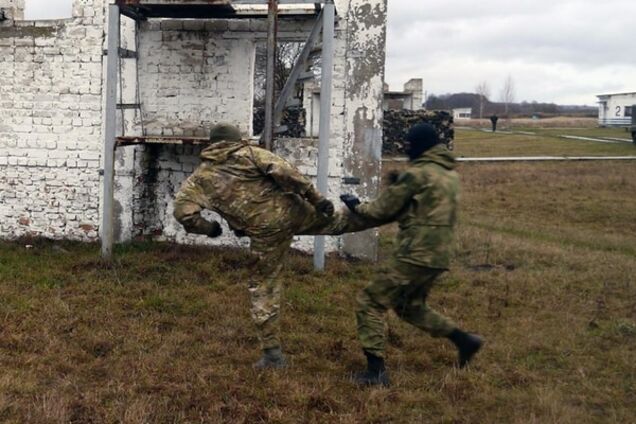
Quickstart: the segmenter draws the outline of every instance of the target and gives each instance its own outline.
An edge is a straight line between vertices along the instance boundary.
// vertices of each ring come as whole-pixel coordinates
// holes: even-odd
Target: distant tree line
[[[496,114],[502,117],[506,115],[506,102],[492,102],[485,96],[474,93],[455,93],[439,95],[432,94],[428,96],[425,105],[426,110],[447,110],[459,108],[472,108],[472,118],[479,118],[481,105],[483,107],[482,116],[487,117],[493,114]],[[598,108],[589,106],[563,105],[559,105],[552,103],[528,102],[524,101],[520,103],[511,103],[507,104],[508,112],[509,117],[528,117],[537,116],[541,117],[560,116],[597,117],[598,113]]]

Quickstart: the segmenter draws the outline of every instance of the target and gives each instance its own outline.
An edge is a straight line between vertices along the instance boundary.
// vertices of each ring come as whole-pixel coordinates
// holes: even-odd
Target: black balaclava
[[[407,144],[405,147],[405,152],[412,162],[425,152],[434,146],[440,143],[436,129],[431,124],[421,123],[413,126],[409,131],[406,138]]]

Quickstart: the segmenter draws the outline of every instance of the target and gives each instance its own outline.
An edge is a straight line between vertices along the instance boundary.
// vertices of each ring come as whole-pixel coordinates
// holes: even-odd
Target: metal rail
[[[202,19],[238,19],[261,18],[267,16],[269,11],[268,7],[270,0],[238,0],[234,1],[224,0],[125,0],[117,0],[121,13],[135,20],[143,20],[151,18]],[[319,14],[323,1],[293,0],[277,0],[277,4],[285,6],[280,12],[281,17],[296,17]],[[310,4],[314,8],[309,8]]]
[[[323,15],[323,34],[322,57],[320,109],[319,136],[318,164],[317,173],[317,188],[323,195],[327,196],[328,192],[329,158],[329,150],[331,130],[332,88],[334,60],[335,12],[335,6],[333,1],[329,1],[324,4]],[[314,242],[314,266],[316,270],[320,271],[324,270],[325,264],[325,236],[316,236]]]
[[[134,145],[151,144],[178,145],[206,145],[210,143],[209,138],[197,137],[175,137],[153,136],[122,136],[116,138],[116,147],[121,147]]]
[[[277,0],[269,0],[268,7],[268,27],[267,50],[266,77],[265,112],[265,120],[262,141],[268,151],[272,148],[274,125],[273,119],[274,113],[274,84],[275,62],[277,38],[277,27],[278,5]]]
[[[492,162],[528,162],[551,161],[625,161],[636,160],[636,156],[531,156],[527,157],[463,157],[455,159],[459,162],[479,162],[483,163]],[[397,157],[399,158],[382,159],[386,162],[407,162],[410,160],[405,157]]]
[[[103,205],[101,232],[102,247],[101,245],[102,258],[106,261],[112,260],[113,234],[114,194],[114,163],[116,128],[117,94],[118,55],[112,54],[107,56],[106,86],[105,121],[104,146],[103,197],[102,201]],[[118,52],[120,44],[120,11],[118,5],[109,5],[108,32],[108,39],[107,46],[109,52]]]

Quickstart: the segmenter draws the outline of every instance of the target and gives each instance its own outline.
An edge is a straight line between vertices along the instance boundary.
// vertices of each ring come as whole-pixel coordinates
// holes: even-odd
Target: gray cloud
[[[494,0],[477,3],[472,1],[460,0],[449,3],[414,0],[390,0],[387,61],[387,80],[395,89],[412,77],[422,77],[427,91],[436,93],[470,91],[483,79],[489,83],[495,100],[506,76],[510,74],[515,81],[518,100],[554,101],[561,103],[595,103],[595,94],[608,91],[636,91],[636,57],[632,54],[634,38],[633,17],[636,13],[636,3],[629,0],[562,0],[504,1]]]

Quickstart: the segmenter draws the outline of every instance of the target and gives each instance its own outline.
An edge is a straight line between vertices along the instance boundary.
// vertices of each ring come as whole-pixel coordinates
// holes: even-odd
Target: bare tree
[[[500,94],[500,98],[503,104],[504,103],[505,112],[506,118],[508,115],[509,105],[514,102],[515,96],[515,91],[514,82],[510,74],[509,74],[506,79],[503,87]]]
[[[260,134],[263,129],[265,121],[265,96],[267,53],[266,46],[259,44],[256,48],[255,68],[254,77],[254,100],[253,123],[254,135]],[[303,48],[302,43],[292,42],[282,42],[277,45],[274,68],[274,99],[278,99]],[[283,114],[282,121],[295,134],[304,129],[304,113],[297,110],[293,111],[287,109]],[[303,90],[303,82],[297,82],[295,90],[292,94],[292,99],[302,100]]]
[[[277,44],[275,60],[275,70],[274,83],[275,97],[277,97],[282,90],[290,74],[294,64],[301,52],[303,45],[299,43],[287,42]],[[255,76],[254,86],[255,90],[255,105],[261,105],[264,101],[265,91],[266,65],[267,53],[264,45],[258,45],[256,53]]]
[[[484,104],[490,95],[490,88],[487,81],[483,80],[475,88],[476,92],[479,96],[479,119],[483,119],[483,114]]]

